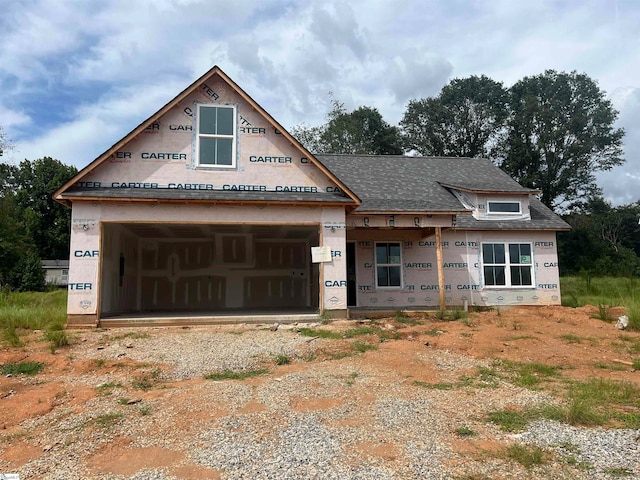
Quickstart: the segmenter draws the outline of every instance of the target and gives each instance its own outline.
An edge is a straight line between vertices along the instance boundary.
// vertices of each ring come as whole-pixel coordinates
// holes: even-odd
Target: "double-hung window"
[[[401,287],[402,283],[402,279],[401,270],[402,266],[401,259],[401,244],[398,242],[378,242],[375,249],[376,255],[376,281],[377,287]]]
[[[482,254],[484,285],[487,287],[533,287],[533,272],[532,251],[531,244],[527,243],[482,243]]]
[[[199,166],[214,167],[235,167],[236,148],[235,143],[236,109],[232,106],[224,106],[204,104],[199,104],[197,111],[197,140],[196,151]]]

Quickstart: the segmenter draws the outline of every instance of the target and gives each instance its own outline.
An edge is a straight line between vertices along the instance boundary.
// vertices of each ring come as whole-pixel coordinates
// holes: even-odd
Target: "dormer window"
[[[235,167],[236,149],[235,133],[236,119],[236,109],[232,106],[226,106],[199,104],[197,111],[197,139],[196,152],[198,165],[202,167]]]
[[[507,201],[488,201],[488,214],[507,215],[518,215],[522,213],[521,206],[521,202]]]

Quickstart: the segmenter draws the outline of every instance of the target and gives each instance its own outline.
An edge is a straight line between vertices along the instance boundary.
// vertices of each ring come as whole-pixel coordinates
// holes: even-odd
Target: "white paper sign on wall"
[[[318,263],[329,262],[332,260],[331,253],[331,246],[319,246],[317,247],[311,247],[312,263]]]

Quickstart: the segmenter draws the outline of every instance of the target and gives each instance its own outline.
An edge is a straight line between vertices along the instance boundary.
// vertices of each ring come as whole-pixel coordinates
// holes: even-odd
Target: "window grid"
[[[199,166],[214,168],[222,167],[231,168],[235,167],[236,161],[235,129],[236,121],[236,109],[232,106],[223,106],[202,104],[197,107],[197,138],[196,153]]]
[[[483,243],[482,248],[483,278],[485,287],[524,287],[529,288],[534,286],[533,270],[532,249],[530,243]]]
[[[376,284],[377,288],[402,288],[402,271],[401,242],[380,242],[375,244],[376,276]]]

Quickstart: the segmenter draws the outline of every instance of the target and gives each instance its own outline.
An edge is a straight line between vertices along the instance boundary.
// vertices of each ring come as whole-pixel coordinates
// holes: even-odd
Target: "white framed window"
[[[494,287],[534,287],[534,281],[532,251],[532,247],[530,243],[482,243],[482,257],[484,286],[489,288]]]
[[[507,215],[518,215],[522,213],[521,202],[517,201],[488,201],[488,214]]]
[[[202,167],[221,167],[232,168],[236,166],[236,110],[235,106],[221,105],[199,104],[197,108],[196,148],[197,164]]]
[[[379,288],[402,288],[402,271],[401,242],[376,242],[375,247],[376,275],[376,286]]]

